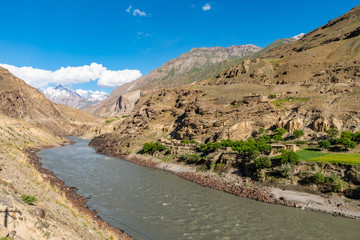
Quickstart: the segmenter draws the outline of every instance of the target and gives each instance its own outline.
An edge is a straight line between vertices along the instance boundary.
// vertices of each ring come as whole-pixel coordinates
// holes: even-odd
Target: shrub
[[[331,143],[329,141],[325,140],[321,140],[319,143],[319,147],[323,149],[328,149],[331,145]]]
[[[299,155],[295,152],[294,151],[282,150],[282,153],[280,157],[282,163],[291,163],[298,162],[299,160]]]
[[[190,154],[186,153],[186,154],[181,155],[179,159],[180,161],[184,161],[189,164],[199,163],[203,161],[204,160],[206,160],[206,158],[199,155],[195,153],[194,154]]]
[[[337,137],[339,133],[339,130],[336,128],[328,128],[330,129],[326,130],[327,135],[328,133],[328,138],[331,140]]]
[[[332,174],[329,179],[330,183],[332,187],[332,191],[337,192],[342,191],[346,186],[345,182],[341,180],[341,179],[338,175],[334,174]]]
[[[280,168],[279,172],[282,177],[287,178],[291,175],[291,165],[288,163],[284,164],[280,167]]]
[[[260,127],[258,132],[260,133],[258,134],[263,134],[265,131],[266,130],[262,127]]]
[[[326,179],[326,177],[320,172],[318,172],[313,175],[313,179],[314,183],[318,184],[322,184],[325,183]]]
[[[276,136],[277,135],[282,136],[288,131],[286,129],[282,128],[277,128],[274,130]]]
[[[255,161],[255,165],[257,169],[270,168],[271,166],[271,160],[267,157],[263,156],[263,157],[256,158]]]
[[[294,130],[293,136],[296,138],[300,138],[300,137],[304,136],[304,131],[302,130]]]
[[[277,98],[276,97],[276,95],[274,94],[270,94],[268,97],[268,98],[273,99]]]
[[[143,145],[143,151],[144,153],[148,153],[153,154],[158,151],[162,151],[166,150],[166,147],[160,143],[158,142],[154,143],[152,142],[148,142]]]
[[[37,198],[35,196],[24,194],[22,194],[21,197],[24,203],[31,205],[33,205],[33,203],[37,201]]]

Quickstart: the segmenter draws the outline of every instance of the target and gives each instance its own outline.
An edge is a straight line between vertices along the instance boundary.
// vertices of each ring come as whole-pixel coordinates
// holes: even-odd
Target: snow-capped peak
[[[293,37],[292,38],[296,40],[300,40],[302,38],[304,38],[302,37],[306,34],[303,33],[301,33]]]
[[[41,90],[46,97],[52,101],[58,103],[67,105],[78,108],[82,108],[86,106],[93,105],[107,98],[109,94],[105,92],[86,90],[78,89],[74,90],[69,87],[60,84],[55,87],[49,87],[45,89]]]

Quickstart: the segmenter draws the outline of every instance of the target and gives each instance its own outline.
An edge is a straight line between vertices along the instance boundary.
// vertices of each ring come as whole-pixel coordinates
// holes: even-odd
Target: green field
[[[308,161],[310,159],[321,157],[328,155],[330,153],[325,153],[318,151],[302,150],[304,151],[300,151],[296,153],[298,154],[300,158],[298,159],[301,161]]]
[[[337,154],[333,153],[325,153],[314,151],[305,150],[303,151],[299,151],[298,153],[300,157],[299,161],[309,161],[318,162],[337,163],[352,164],[359,165],[360,163],[360,153],[355,153],[351,154],[341,153]]]

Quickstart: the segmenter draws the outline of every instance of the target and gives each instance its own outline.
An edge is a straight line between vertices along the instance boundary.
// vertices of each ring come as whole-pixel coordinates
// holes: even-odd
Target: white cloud
[[[147,33],[139,32],[137,32],[138,38],[143,37],[152,37],[152,35]]]
[[[211,9],[212,8],[210,4],[208,3],[207,3],[202,7],[203,11],[207,11]]]
[[[12,65],[4,64],[0,64],[0,66],[8,69],[12,73],[16,76],[22,79],[30,85],[37,88],[42,88],[48,86],[49,83],[64,84],[80,83],[84,83],[97,80],[97,85],[104,87],[115,87],[123,84],[137,79],[143,76],[139,70],[123,70],[115,71],[109,70],[101,64],[95,63],[91,64],[78,67],[62,67],[55,71],[44,70],[31,67],[17,67]]]
[[[133,15],[136,16],[146,16],[148,15],[144,12],[139,10],[140,9],[136,9],[133,11]]]
[[[126,10],[126,12],[130,13],[131,11],[132,5],[130,5]]]

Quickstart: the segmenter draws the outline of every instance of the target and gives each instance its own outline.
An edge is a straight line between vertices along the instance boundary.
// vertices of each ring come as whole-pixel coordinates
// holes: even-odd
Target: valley
[[[167,62],[144,76],[116,87],[109,95],[105,92],[88,90],[76,90],[60,85],[40,91],[0,66],[0,210],[4,212],[5,224],[0,226],[0,239],[234,239],[240,236],[251,239],[267,236],[271,239],[287,238],[352,239],[359,235],[358,221],[360,216],[360,7],[356,6],[348,12],[309,32],[285,39],[280,39],[263,48],[250,44],[221,47],[194,48]],[[104,81],[123,73],[108,71]]]

